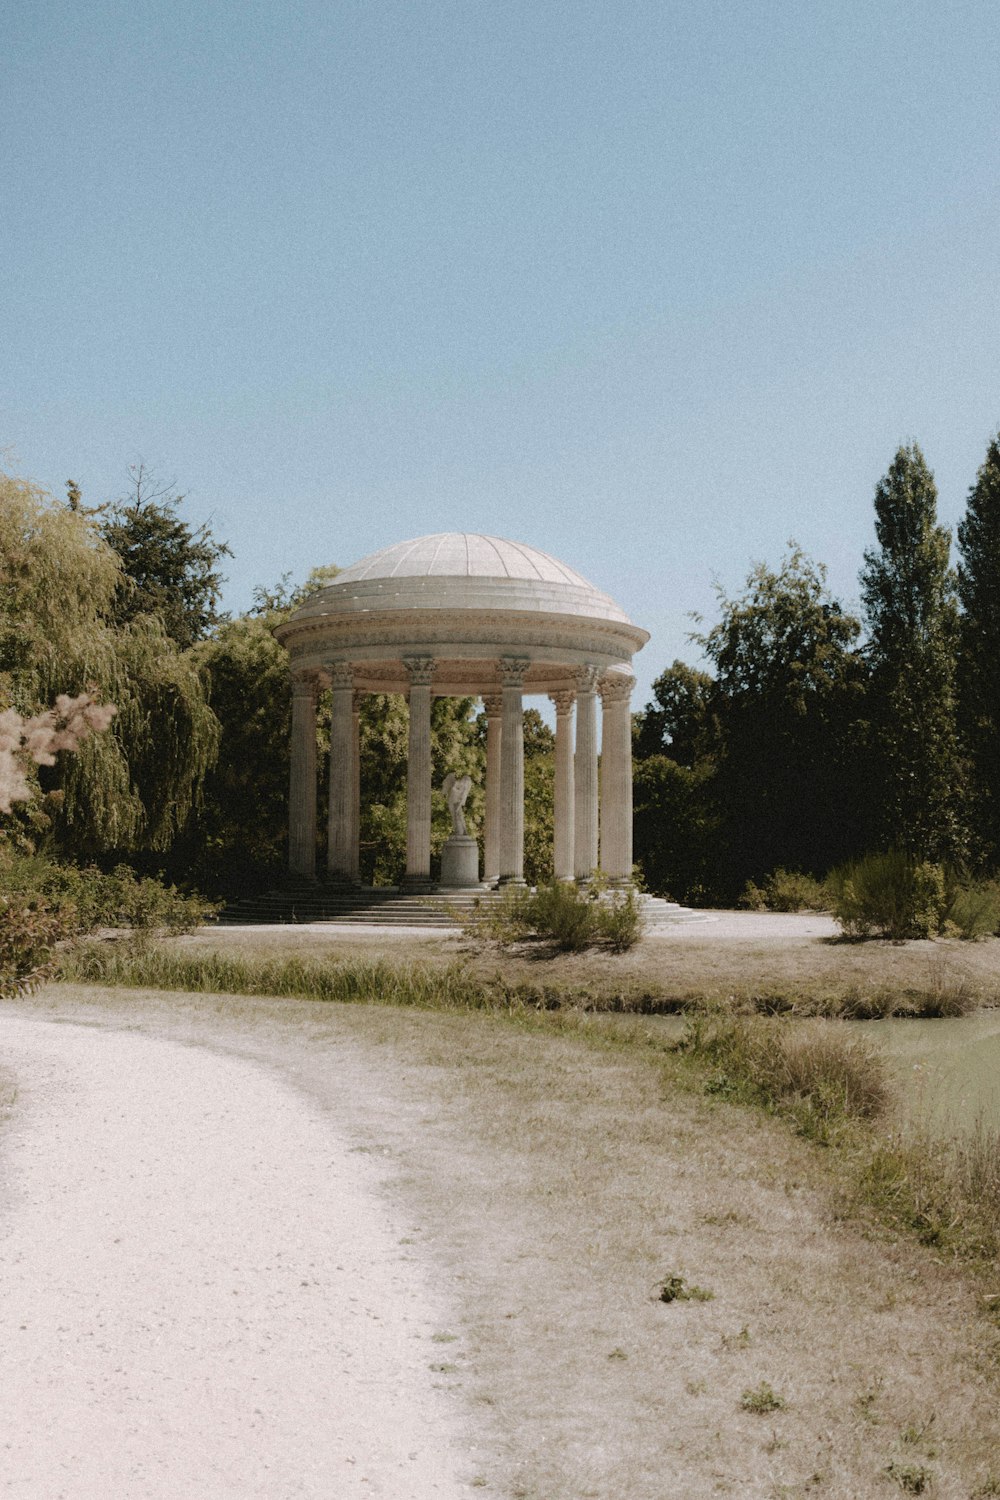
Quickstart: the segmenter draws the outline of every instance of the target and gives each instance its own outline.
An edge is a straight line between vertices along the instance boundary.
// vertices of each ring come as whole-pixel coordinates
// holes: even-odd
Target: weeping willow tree
[[[66,854],[90,857],[166,850],[187,817],[218,751],[219,725],[210,708],[196,663],[170,639],[156,615],[142,615],[117,628],[112,621],[112,605],[122,578],[121,562],[84,511],[63,506],[34,484],[0,474],[0,706],[35,714],[61,693],[91,692],[117,709],[110,731],[87,741],[76,755],[41,773],[40,790],[51,831]]]

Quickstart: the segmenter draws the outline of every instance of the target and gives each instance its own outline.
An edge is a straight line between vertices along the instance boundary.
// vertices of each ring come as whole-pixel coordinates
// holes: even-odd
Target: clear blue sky
[[[953,525],[1000,415],[1000,107],[1000,13],[990,0],[774,0],[576,0],[236,0],[4,1],[0,132],[0,438],[10,466],[59,493],[72,476],[91,503],[123,492],[126,465],[140,456],[189,495],[185,513],[231,543],[227,607],[246,608],[254,586],[428,531],[477,529],[528,541],[563,558],[617,597],[654,636],[638,661],[641,702],[653,676],[687,645],[688,611],[713,612],[712,577],[733,592],[755,559],[777,562],[790,536],[829,566],[832,588],[850,604],[872,528],[872,493],[900,441],[917,438],[938,478],[942,518]]]

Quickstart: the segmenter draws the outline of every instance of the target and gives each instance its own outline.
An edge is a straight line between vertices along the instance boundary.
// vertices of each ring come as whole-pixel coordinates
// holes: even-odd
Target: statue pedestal
[[[452,834],[442,847],[440,885],[447,888],[475,887],[480,885],[479,872],[479,853],[476,839],[467,835]]]

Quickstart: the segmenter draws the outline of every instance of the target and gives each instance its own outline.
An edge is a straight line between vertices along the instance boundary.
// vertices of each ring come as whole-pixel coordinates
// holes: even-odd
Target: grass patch
[[[670,1303],[676,1301],[708,1301],[714,1299],[714,1293],[710,1290],[687,1282],[680,1275],[672,1274],[664,1279],[660,1286],[658,1294],[658,1300],[665,1303]]]
[[[416,963],[399,964],[377,959],[342,962],[283,957],[274,959],[227,953],[184,953],[153,943],[133,940],[129,942],[94,942],[81,944],[60,957],[60,977],[69,981],[198,993],[222,993],[290,998],[347,1004],[359,1003],[447,1009],[503,1009],[529,1001],[499,979],[489,985],[474,977],[459,963],[437,968]]]
[[[911,1494],[923,1494],[933,1479],[933,1472],[921,1465],[901,1463],[893,1459],[886,1467],[886,1472],[899,1486],[905,1492]]]
[[[1000,1261],[1000,1133],[980,1123],[971,1130],[944,1140],[924,1132],[877,1137],[855,1150],[847,1204],[850,1212],[874,1213],[880,1221],[916,1235],[924,1244],[989,1266]],[[984,1302],[987,1311],[1000,1315],[1000,1295],[988,1295]]]
[[[792,1119],[803,1135],[826,1145],[846,1126],[860,1119],[872,1120],[884,1112],[890,1096],[882,1057],[857,1035],[817,1021],[793,1025],[786,1021],[721,1017],[691,1020],[677,1046],[707,1071],[706,1089],[737,1102],[758,1105]]]
[[[771,1413],[785,1408],[787,1404],[786,1400],[774,1391],[768,1382],[761,1382],[758,1386],[744,1390],[741,1397],[741,1406],[744,1410],[761,1415]]]

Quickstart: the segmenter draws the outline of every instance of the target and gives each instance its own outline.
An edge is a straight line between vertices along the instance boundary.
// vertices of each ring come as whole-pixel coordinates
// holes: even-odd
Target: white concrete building
[[[289,843],[289,871],[300,878],[315,876],[316,824],[315,716],[317,691],[325,685],[332,687],[331,747],[327,879],[346,884],[358,882],[360,807],[358,735],[359,694],[403,692],[409,700],[406,886],[419,890],[430,883],[431,827],[431,697],[481,695],[488,715],[484,881],[492,885],[523,881],[524,792],[522,706],[525,695],[549,695],[556,708],[554,863],[557,879],[586,879],[598,865],[615,882],[628,883],[632,870],[631,658],[649,638],[613,600],[563,563],[528,545],[476,534],[443,533],[394,544],[350,567],[309,598],[275,633],[289,651],[293,690]],[[597,698],[603,711],[599,778]]]

